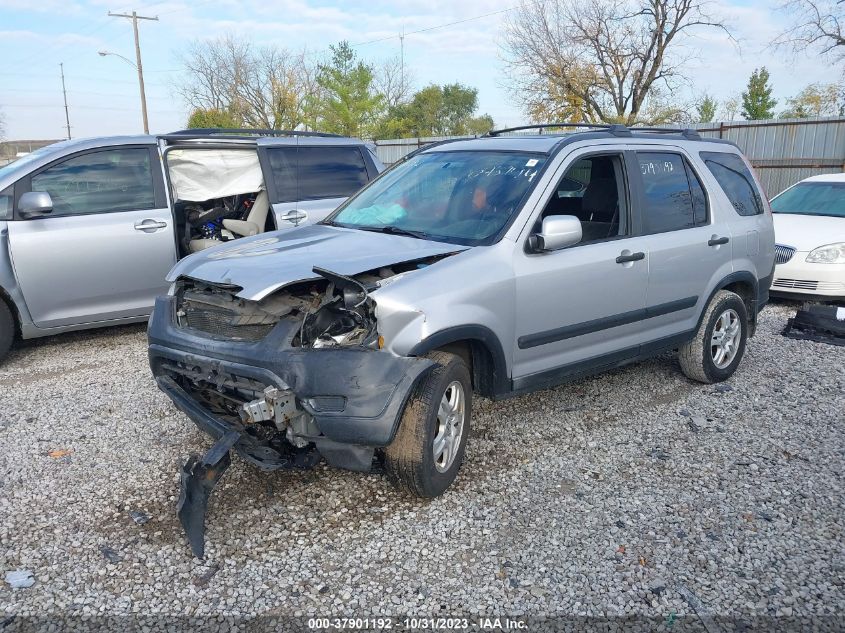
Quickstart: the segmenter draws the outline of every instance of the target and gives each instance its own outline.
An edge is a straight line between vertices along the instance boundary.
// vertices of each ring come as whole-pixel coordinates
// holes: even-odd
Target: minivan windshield
[[[800,183],[778,195],[770,202],[773,213],[782,213],[839,217],[845,218],[845,182],[817,182]]]
[[[0,178],[12,173],[22,168],[41,157],[44,154],[48,154],[56,149],[51,146],[45,146],[26,154],[3,166],[0,166]]]
[[[444,151],[423,153],[409,159],[383,175],[328,217],[324,223],[342,227],[409,235],[426,239],[474,246],[493,243],[520,208],[525,197],[537,179],[546,159],[546,155],[525,152],[489,151]]]

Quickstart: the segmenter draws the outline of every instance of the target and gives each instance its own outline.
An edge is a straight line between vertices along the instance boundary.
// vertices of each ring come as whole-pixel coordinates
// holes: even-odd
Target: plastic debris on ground
[[[787,337],[802,340],[808,340],[841,346],[845,346],[845,307],[832,305],[810,304],[805,304],[796,313],[794,317],[789,319],[782,334]]]

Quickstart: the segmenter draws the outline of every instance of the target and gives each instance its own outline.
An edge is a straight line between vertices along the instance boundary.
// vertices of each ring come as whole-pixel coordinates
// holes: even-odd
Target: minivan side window
[[[637,157],[641,178],[645,205],[642,210],[644,235],[690,228],[695,226],[693,199],[684,158],[679,154],[664,152],[638,152]]]
[[[754,182],[753,178],[745,163],[738,155],[724,152],[701,152],[700,156],[721,187],[738,214],[742,216],[751,216],[763,213],[763,206],[761,197]]]
[[[276,198],[273,202],[290,202],[300,200],[309,200],[346,197],[350,196],[368,182],[368,174],[361,150],[357,147],[326,147],[288,146],[268,148],[268,156],[276,191]]]
[[[140,148],[123,148],[92,152],[73,157],[53,165],[31,177],[31,190],[35,192],[48,192],[53,200],[53,215],[77,215],[149,209],[155,208],[155,195],[148,147]]]
[[[357,147],[301,147],[297,148],[298,168],[298,200],[305,200],[326,198],[349,197],[368,182],[366,167],[361,150]]]

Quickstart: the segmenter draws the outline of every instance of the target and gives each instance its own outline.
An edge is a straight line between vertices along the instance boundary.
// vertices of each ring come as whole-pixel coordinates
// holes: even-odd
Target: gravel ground
[[[0,368],[0,577],[13,570],[31,570],[34,585],[14,590],[0,578],[0,627],[34,617],[55,618],[133,614],[254,616],[443,615],[650,616],[672,628],[673,619],[686,615],[712,632],[722,616],[767,621],[759,616],[818,617],[817,625],[835,630],[845,625],[844,485],[845,442],[845,348],[788,339],[778,335],[794,305],[768,306],[737,375],[722,386],[704,386],[687,381],[669,356],[562,387],[498,403],[478,400],[467,458],[456,485],[439,499],[424,502],[396,492],[381,475],[363,475],[320,467],[308,473],[263,473],[236,458],[215,492],[208,518],[206,561],[192,559],[174,512],[180,465],[191,452],[204,452],[211,444],[155,387],[146,364],[145,332],[141,326],[67,335],[23,345]]]

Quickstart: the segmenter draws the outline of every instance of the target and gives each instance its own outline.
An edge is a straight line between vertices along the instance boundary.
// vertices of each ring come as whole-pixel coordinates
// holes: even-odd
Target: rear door
[[[176,260],[173,224],[165,193],[157,149],[152,145],[132,145],[85,151],[63,158],[27,176],[16,184],[16,197],[27,191],[46,191],[51,195],[54,206],[51,215],[23,220],[18,213],[9,224],[10,251],[15,273],[34,323],[45,328],[141,316],[149,313],[156,296],[167,291],[165,276]]]
[[[649,319],[649,341],[658,341],[681,335],[695,328],[715,280],[724,278],[732,272],[732,236],[728,226],[712,212],[713,205],[706,195],[701,177],[682,148],[659,146],[636,150],[637,176],[642,232],[647,237],[650,256],[647,307],[653,316]]]
[[[314,144],[314,139],[304,139],[297,137],[294,142],[281,143],[273,139],[260,139],[259,144],[259,153],[277,225],[281,229],[319,222],[334,210],[351,195],[356,192],[377,174],[377,169],[367,155],[364,146],[353,144],[332,145],[327,143]]]

